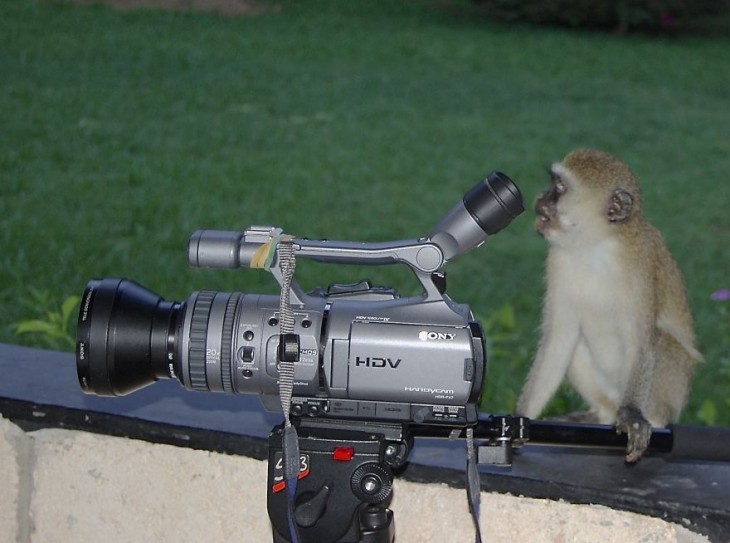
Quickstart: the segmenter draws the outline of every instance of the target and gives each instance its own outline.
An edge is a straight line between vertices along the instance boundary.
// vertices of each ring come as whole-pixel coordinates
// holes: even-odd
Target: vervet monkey
[[[615,424],[618,432],[628,434],[626,462],[635,463],[647,449],[652,427],[662,427],[679,416],[688,394],[695,364],[702,357],[695,347],[693,324],[681,275],[660,233],[643,218],[641,192],[633,173],[624,163],[607,153],[590,149],[578,149],[568,154],[563,161],[552,165],[550,187],[536,199],[536,230],[549,244],[541,339],[536,357],[517,405],[517,414],[532,418],[538,416],[566,376],[590,407],[589,418],[594,423]]]

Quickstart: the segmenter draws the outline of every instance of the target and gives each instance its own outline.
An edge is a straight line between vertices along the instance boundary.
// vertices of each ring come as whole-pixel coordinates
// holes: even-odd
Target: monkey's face
[[[554,163],[550,169],[550,185],[535,201],[535,211],[537,215],[535,226],[536,231],[551,244],[565,245],[572,243],[596,242],[610,234],[612,225],[625,219],[624,210],[630,209],[630,197],[624,192],[613,191],[611,187],[603,185],[598,178],[585,179],[562,163]]]
[[[542,237],[549,240],[552,232],[560,228],[558,216],[558,204],[560,199],[567,189],[565,183],[557,172],[553,170],[554,166],[550,171],[551,178],[549,187],[538,197],[535,203],[534,209],[537,215],[535,222],[535,229]]]
[[[558,242],[583,222],[577,215],[576,211],[581,208],[581,189],[580,184],[573,174],[560,163],[554,163],[550,169],[550,183],[548,187],[536,200],[535,209],[537,216],[535,223],[535,230],[550,243]]]

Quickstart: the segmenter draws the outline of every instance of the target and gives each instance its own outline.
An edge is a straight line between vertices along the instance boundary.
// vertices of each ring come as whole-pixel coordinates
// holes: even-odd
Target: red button
[[[336,447],[333,452],[333,460],[342,462],[346,462],[352,460],[354,453],[354,447]]]

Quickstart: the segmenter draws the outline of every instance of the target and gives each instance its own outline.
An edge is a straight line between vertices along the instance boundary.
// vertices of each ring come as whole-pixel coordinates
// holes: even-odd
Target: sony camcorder
[[[281,345],[279,296],[207,291],[194,292],[184,302],[166,301],[133,281],[109,278],[91,280],[84,291],[78,319],[76,360],[79,382],[85,392],[101,395],[123,396],[162,378],[175,378],[189,390],[259,395],[265,409],[280,412],[279,363],[282,350],[293,351],[294,377],[291,416],[461,426],[475,423],[486,366],[486,351],[482,331],[468,306],[453,302],[445,292],[444,263],[482,243],[488,235],[497,233],[525,209],[518,187],[505,174],[494,172],[474,186],[425,238],[382,243],[288,239],[296,257],[331,263],[378,265],[401,263],[410,267],[423,289],[420,295],[402,298],[391,288],[373,287],[366,281],[350,285],[337,284],[305,294],[295,280],[288,288],[296,341],[291,345]],[[190,237],[187,257],[191,266],[216,268],[265,267],[285,289],[277,242],[283,238],[279,228],[252,226],[241,232],[199,230]]]

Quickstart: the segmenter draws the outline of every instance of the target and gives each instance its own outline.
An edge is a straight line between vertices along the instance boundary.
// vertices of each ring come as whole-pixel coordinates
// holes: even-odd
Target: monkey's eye
[[[566,188],[565,184],[560,176],[552,172],[551,177],[551,181],[553,184],[555,189],[558,194],[562,194],[566,192]]]

